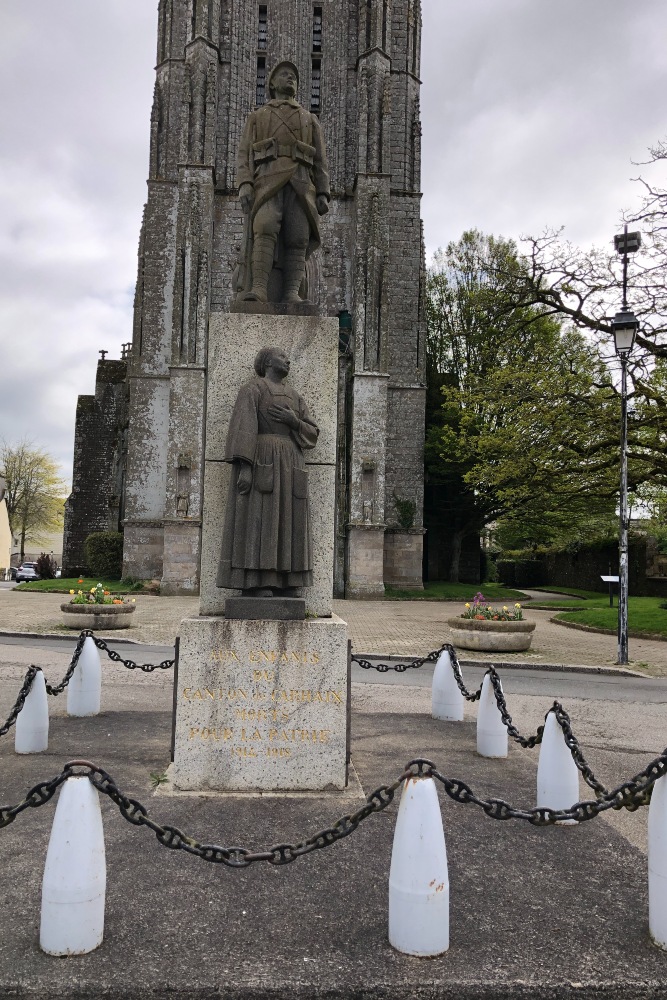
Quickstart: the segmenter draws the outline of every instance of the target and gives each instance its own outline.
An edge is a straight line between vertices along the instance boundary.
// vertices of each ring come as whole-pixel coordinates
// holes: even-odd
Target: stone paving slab
[[[347,622],[353,649],[360,652],[414,656],[422,655],[453,639],[453,633],[446,624],[447,618],[462,611],[464,605],[454,602],[400,601],[334,601],[334,612]],[[515,654],[517,661],[569,665],[612,666],[616,663],[617,645],[614,636],[568,629],[551,622],[552,612],[532,610],[527,606],[526,617],[537,622],[533,645],[528,653]],[[116,638],[128,638],[137,641],[169,645],[173,643],[182,618],[198,614],[198,598],[138,597],[134,627],[103,634]],[[65,634],[70,632],[61,625],[60,607],[61,595],[0,590],[0,631],[39,634]],[[644,639],[630,639],[630,667],[657,676],[667,676],[667,643]],[[474,653],[474,659],[491,661],[498,658],[492,654]],[[503,654],[503,659],[510,660],[513,654]]]

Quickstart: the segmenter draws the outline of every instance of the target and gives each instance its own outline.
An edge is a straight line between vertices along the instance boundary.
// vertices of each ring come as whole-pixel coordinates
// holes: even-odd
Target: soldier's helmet
[[[299,74],[298,67],[292,62],[288,60],[283,60],[274,67],[270,75],[268,85],[271,98],[275,97],[275,93],[273,83],[274,76],[284,67],[288,67],[292,69],[296,75],[297,89],[299,85]]]

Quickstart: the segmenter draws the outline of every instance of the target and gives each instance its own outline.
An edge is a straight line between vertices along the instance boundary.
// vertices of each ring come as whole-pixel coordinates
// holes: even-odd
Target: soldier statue
[[[320,124],[316,116],[302,108],[295,99],[299,81],[298,68],[292,63],[284,60],[274,68],[269,79],[270,102],[251,113],[246,123],[239,149],[237,168],[239,196],[246,220],[243,260],[237,282],[239,299],[264,303],[269,300],[269,279],[275,264],[282,273],[282,302],[297,303],[302,301],[299,292],[305,276],[306,260],[320,244],[319,217],[329,211],[330,191],[328,168]]]

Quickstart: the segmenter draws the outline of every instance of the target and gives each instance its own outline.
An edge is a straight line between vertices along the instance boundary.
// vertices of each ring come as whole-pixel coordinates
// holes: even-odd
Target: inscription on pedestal
[[[210,619],[190,619],[182,623],[178,679],[174,781],[177,788],[250,789],[263,790],[344,788],[345,784],[347,713],[347,645],[345,624],[338,619],[293,622]]]

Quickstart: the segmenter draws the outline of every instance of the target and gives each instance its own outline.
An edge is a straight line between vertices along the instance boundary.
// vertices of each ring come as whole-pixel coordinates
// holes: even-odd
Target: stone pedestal
[[[384,540],[385,526],[376,524],[349,524],[347,542],[348,564],[348,577],[345,593],[346,598],[360,600],[384,600],[383,572],[384,554]]]
[[[202,553],[200,614],[205,615],[223,615],[226,598],[238,592],[217,588],[215,584],[231,470],[231,466],[223,461],[229,419],[239,388],[254,376],[253,365],[256,354],[262,347],[277,346],[285,350],[292,362],[287,382],[301,394],[320,429],[319,439],[315,448],[304,453],[308,472],[310,509],[314,560],[314,586],[303,591],[309,614],[325,617],[332,612],[335,505],[338,355],[338,320],[306,316],[249,315],[215,313],[210,318]]]
[[[384,584],[399,589],[423,590],[423,541],[425,530],[420,528],[404,529],[391,527],[386,530],[384,538]]]
[[[260,791],[343,790],[347,783],[348,733],[348,659],[346,623],[335,616],[329,619],[297,621],[249,621],[212,618],[185,619],[181,626],[177,683],[173,783],[175,790]]]

